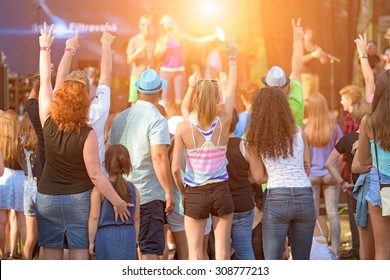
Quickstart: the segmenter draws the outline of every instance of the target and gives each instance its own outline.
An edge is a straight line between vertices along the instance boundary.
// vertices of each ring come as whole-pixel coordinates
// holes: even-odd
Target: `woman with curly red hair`
[[[86,81],[76,78],[65,81],[54,93],[55,97],[53,101],[53,92],[50,80],[50,48],[55,38],[52,34],[54,26],[52,26],[49,32],[45,23],[39,39],[40,47],[40,64],[39,62],[41,84],[39,92],[39,114],[42,125],[46,152],[46,162],[38,185],[37,202],[38,243],[43,249],[43,259],[63,259],[63,247],[68,246],[70,259],[89,259],[88,225],[91,192],[94,185],[113,204],[117,219],[118,214],[122,220],[127,220],[130,214],[127,208],[132,205],[124,201],[115,191],[101,169],[98,151],[98,141],[95,131],[87,125],[88,113],[90,102]],[[101,39],[102,44],[111,44],[114,37],[107,33],[107,23]]]
[[[257,184],[267,183],[267,191],[263,214],[263,239],[265,259],[277,259],[282,260],[287,232],[290,227],[291,241],[291,251],[293,259],[309,259],[314,228],[316,219],[313,196],[310,182],[308,178],[309,169],[303,162],[309,160],[309,153],[307,143],[300,127],[296,125],[283,90],[276,87],[262,88],[252,104],[252,120],[249,127],[247,138],[247,144],[250,154],[250,167],[251,175]]]

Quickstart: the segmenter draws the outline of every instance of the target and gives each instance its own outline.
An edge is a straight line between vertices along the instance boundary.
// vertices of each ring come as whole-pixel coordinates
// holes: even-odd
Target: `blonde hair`
[[[25,113],[20,123],[19,129],[19,133],[17,134],[22,137],[21,142],[23,148],[27,149],[27,150],[35,152],[38,144],[38,139],[36,133],[27,113]]]
[[[371,104],[363,100],[361,102],[355,103],[352,107],[353,109],[351,114],[354,121],[360,125],[361,121],[363,117],[371,112]]]
[[[324,96],[320,93],[316,93],[309,98],[308,103],[308,121],[306,129],[306,133],[309,145],[317,147],[323,147],[329,144],[332,134],[336,138],[336,126],[335,122],[330,119],[329,114],[327,102]]]
[[[3,156],[4,166],[11,169],[20,169],[20,166],[18,162],[19,157],[18,144],[18,116],[15,111],[11,110],[7,110],[1,115],[0,120],[0,149]]]
[[[339,91],[339,92],[341,96],[345,96],[348,100],[351,100],[352,105],[356,103],[361,101],[362,97],[361,90],[358,86],[354,85],[348,85],[344,87]]]
[[[147,20],[151,22],[151,24],[153,20],[153,16],[149,14],[144,14],[146,15],[142,15],[140,18],[139,22],[141,22],[143,20]]]
[[[193,105],[194,103],[194,109],[197,113],[197,120],[201,127],[211,125],[216,115],[216,109],[218,93],[218,83],[214,80],[202,80],[198,82],[196,93],[194,96]]]

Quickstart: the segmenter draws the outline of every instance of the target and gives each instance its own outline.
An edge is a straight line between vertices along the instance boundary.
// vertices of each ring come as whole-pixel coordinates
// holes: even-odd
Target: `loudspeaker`
[[[0,109],[4,111],[8,110],[9,108],[9,101],[8,82],[7,69],[7,65],[3,63],[0,63]]]

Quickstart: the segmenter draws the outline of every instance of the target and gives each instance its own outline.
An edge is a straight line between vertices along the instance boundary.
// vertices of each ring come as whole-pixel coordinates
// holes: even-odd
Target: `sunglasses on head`
[[[200,79],[196,82],[199,84],[200,82],[209,81],[210,81],[218,85],[218,80],[216,79]]]
[[[151,26],[151,22],[141,22],[140,25],[143,26]]]

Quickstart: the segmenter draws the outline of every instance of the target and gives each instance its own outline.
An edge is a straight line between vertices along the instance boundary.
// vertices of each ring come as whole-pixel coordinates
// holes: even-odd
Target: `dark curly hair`
[[[274,87],[268,87],[260,90],[253,103],[252,106],[251,120],[247,136],[247,145],[250,151],[255,155],[266,158],[273,159],[281,157],[286,158],[293,155],[293,147],[294,135],[296,132],[296,126],[288,103],[284,92],[282,89]]]

